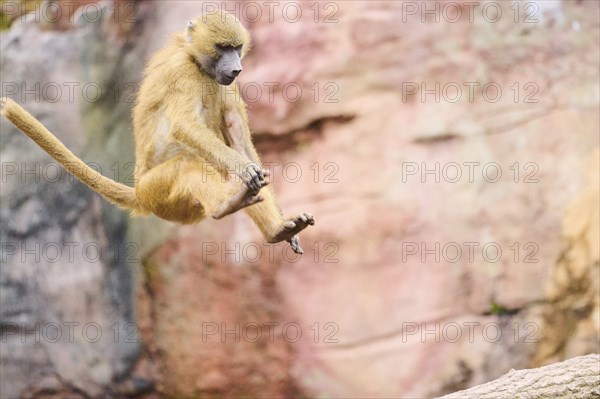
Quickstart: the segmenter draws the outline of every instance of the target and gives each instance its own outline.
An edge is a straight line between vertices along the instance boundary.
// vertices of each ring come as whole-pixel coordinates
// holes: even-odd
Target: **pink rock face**
[[[511,369],[598,351],[597,298],[598,249],[585,244],[597,236],[597,229],[584,228],[585,213],[574,210],[579,203],[593,204],[599,190],[586,176],[597,164],[599,35],[598,6],[595,2],[530,2],[517,10],[510,1],[472,7],[449,2],[346,1],[285,3],[225,2],[252,32],[253,47],[238,81],[247,104],[254,139],[286,216],[308,211],[315,215],[317,224],[300,234],[305,254],[299,258],[285,244],[267,245],[243,211],[219,221],[207,220],[195,226],[174,226],[152,219],[131,221],[125,239],[125,215],[102,209],[100,199],[85,191],[68,196],[87,212],[74,223],[40,233],[33,227],[51,225],[44,205],[55,197],[9,179],[1,194],[16,203],[22,190],[31,190],[31,202],[21,208],[2,205],[4,214],[15,215],[1,232],[45,243],[61,235],[108,243],[115,237],[133,241],[141,264],[60,264],[45,268],[33,263],[13,261],[1,276],[11,290],[6,301],[18,308],[20,283],[31,305],[26,320],[33,323],[50,314],[68,321],[95,321],[107,330],[116,318],[122,324],[134,314],[141,340],[130,345],[93,344],[23,346],[15,334],[2,358],[13,384],[2,383],[3,392],[18,397],[29,383],[33,397],[52,385],[60,398],[63,383],[93,397],[108,392],[131,396],[139,377],[157,381],[153,395],[173,397],[426,397],[452,392],[496,378]],[[9,42],[11,80],[28,80],[12,65],[29,65],[32,51],[39,66],[67,58],[69,67],[40,71],[40,76],[67,82],[81,77],[126,85],[124,70],[132,81],[142,72],[141,58],[164,45],[169,34],[184,31],[187,20],[220,3],[172,1],[147,1],[138,16],[146,23],[95,32],[81,58],[76,31],[41,35],[29,24],[19,28],[29,47]],[[76,153],[90,146],[92,156],[125,158],[130,104],[69,104],[65,102],[33,106],[52,130],[66,130],[61,137]],[[72,58],[46,53],[49,41]],[[21,377],[33,369],[55,373],[38,378]],[[8,160],[19,160],[23,152],[13,144]],[[112,46],[111,30],[119,30],[125,39]],[[100,134],[79,135],[92,125]],[[31,282],[38,278],[44,282],[43,291]],[[72,110],[83,105],[83,116]]]
[[[247,101],[256,144],[267,165],[273,165],[273,184],[286,215],[308,210],[317,217],[317,225],[301,234],[306,252],[299,260],[279,246],[270,255],[257,230],[243,215],[182,230],[204,242],[218,243],[218,251],[179,238],[176,256],[183,266],[202,254],[213,262],[194,261],[193,286],[167,296],[162,313],[169,313],[172,305],[199,320],[235,323],[265,322],[263,309],[273,309],[279,340],[242,359],[262,358],[263,367],[272,366],[271,349],[282,355],[278,368],[289,366],[287,382],[310,397],[409,397],[442,394],[489,380],[511,369],[528,366],[542,327],[540,313],[553,266],[560,252],[562,216],[569,201],[585,186],[586,161],[598,144],[597,93],[598,20],[590,3],[567,3],[541,10],[536,23],[526,23],[506,5],[501,9],[505,17],[492,23],[479,6],[454,23],[448,8],[421,19],[424,10],[416,3],[416,13],[404,2],[341,2],[321,11],[316,23],[311,3],[301,3],[302,17],[295,23],[275,8],[272,21],[263,6],[261,19],[243,6],[237,13],[252,32],[254,44],[238,82]],[[195,375],[198,389],[227,390],[233,375],[227,371],[219,373],[207,361],[223,355],[194,353],[166,354],[175,342],[202,333],[183,322],[163,345],[168,362],[188,361],[201,365],[206,375]],[[286,393],[271,374],[258,385],[252,385],[251,360],[240,360],[250,392]],[[200,272],[212,268],[226,270],[234,290],[213,290],[215,276]],[[266,269],[270,270],[269,291],[247,291],[249,286],[265,279]],[[197,10],[184,3],[170,8],[168,19]],[[303,335],[296,341],[283,332],[288,323],[296,323]],[[233,344],[230,338],[221,343],[242,352],[252,350],[248,343]],[[162,287],[168,290],[183,276],[177,275]],[[165,265],[160,267],[160,274],[172,274]],[[173,377],[169,386],[184,387]],[[230,368],[239,361],[223,360]]]

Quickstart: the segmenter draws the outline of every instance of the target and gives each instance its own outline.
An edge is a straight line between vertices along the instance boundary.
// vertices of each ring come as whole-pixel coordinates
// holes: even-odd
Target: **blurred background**
[[[492,380],[513,369],[535,367],[599,351],[599,3],[595,1],[264,1],[59,1],[1,1],[1,92],[29,110],[75,153],[105,175],[133,186],[134,144],[130,115],[147,60],[191,19],[218,7],[234,13],[251,32],[254,44],[238,81],[247,102],[254,141],[272,175],[273,186],[286,215],[309,211],[318,223],[301,234],[305,255],[296,256],[284,245],[267,245],[244,213],[192,226],[175,225],[155,218],[133,219],[67,174],[34,143],[3,118],[0,123],[2,177],[1,202],[1,398],[156,398],[255,397],[410,398],[442,395]]]

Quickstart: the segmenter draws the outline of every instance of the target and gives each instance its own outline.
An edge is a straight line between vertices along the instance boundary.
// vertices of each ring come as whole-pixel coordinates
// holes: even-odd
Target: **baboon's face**
[[[216,58],[212,59],[208,68],[205,68],[207,73],[220,84],[226,86],[232,84],[238,75],[242,72],[241,57],[242,46],[235,47],[224,45],[216,45],[217,54],[218,54]]]
[[[204,72],[218,83],[225,86],[232,84],[242,70],[241,60],[245,55],[250,46],[250,38],[248,33],[236,17],[223,11],[216,11],[201,16],[195,22],[188,21],[185,36],[185,49],[201,67]]]

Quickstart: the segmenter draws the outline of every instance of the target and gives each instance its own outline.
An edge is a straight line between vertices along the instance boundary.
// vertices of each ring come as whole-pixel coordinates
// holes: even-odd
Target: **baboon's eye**
[[[220,51],[222,52],[230,48],[231,48],[231,46],[224,44],[216,44],[216,48]]]
[[[243,46],[244,45],[239,45],[235,47],[235,49],[238,53],[239,54],[241,55],[242,50]]]

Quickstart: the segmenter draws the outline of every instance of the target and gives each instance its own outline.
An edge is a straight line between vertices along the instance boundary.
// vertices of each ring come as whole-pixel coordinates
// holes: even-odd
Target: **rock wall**
[[[138,240],[129,238],[129,215],[112,207],[67,173],[26,136],[2,117],[1,125],[2,191],[1,217],[2,267],[0,275],[2,339],[2,381],[0,388],[2,398],[33,397],[53,394],[60,399],[71,395],[99,397],[104,393],[130,391],[132,369],[137,363],[142,349],[133,301],[135,287],[134,274],[140,255]],[[14,22],[11,29],[1,33],[2,93],[22,103],[65,144],[93,167],[118,180],[126,180],[127,165],[133,161],[133,141],[129,117],[132,101],[128,98],[127,83],[138,81],[142,71],[137,66],[145,48],[131,43],[130,36],[119,35],[119,20],[104,10],[105,15],[67,18],[76,26],[69,30],[54,30],[45,14],[27,14]],[[143,24],[129,24],[140,30]]]
[[[517,10],[508,3],[483,2],[477,7],[448,8],[444,3],[428,3],[429,15],[420,2],[352,2],[319,3],[301,2],[270,9],[265,4],[225,2],[249,27],[255,42],[239,81],[247,102],[256,145],[273,172],[273,186],[287,215],[308,210],[317,217],[317,225],[302,234],[306,254],[296,257],[282,245],[264,245],[258,231],[243,214],[182,228],[152,218],[133,221],[66,176],[56,182],[7,169],[14,163],[45,165],[50,161],[38,148],[2,120],[2,251],[2,339],[2,394],[11,397],[48,385],[89,396],[125,394],[150,390],[173,397],[419,397],[445,394],[494,379],[510,370],[598,351],[598,248],[592,244],[598,235],[597,197],[598,99],[599,20],[596,2],[531,2]],[[189,18],[215,5],[210,2],[135,2],[135,18],[129,24],[91,23],[60,31],[41,31],[35,23],[16,24],[2,35],[2,78],[3,82],[98,82],[102,88],[126,88],[115,95],[128,97],[127,83],[139,81],[142,60],[166,42],[169,33],[181,31]],[[127,180],[127,165],[132,159],[128,100],[83,101],[80,95],[75,102],[26,101],[27,106],[75,152],[109,172],[117,159],[120,180]],[[7,327],[63,321],[97,322],[107,338],[102,343],[38,342]],[[63,249],[68,241],[97,243],[108,252],[118,242],[119,254],[94,262],[82,258],[51,263],[22,257],[22,245],[58,243]],[[116,322],[122,335],[115,340],[110,327]]]

